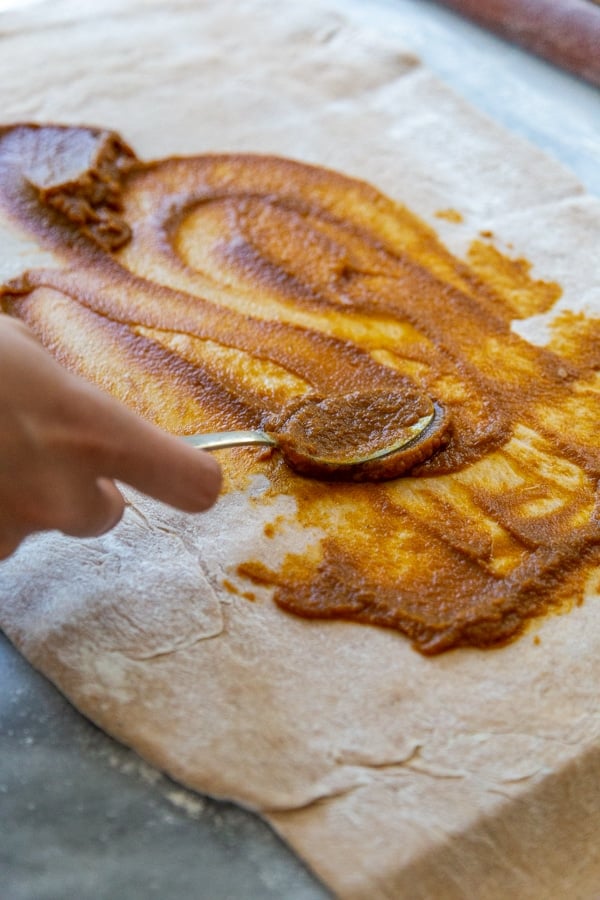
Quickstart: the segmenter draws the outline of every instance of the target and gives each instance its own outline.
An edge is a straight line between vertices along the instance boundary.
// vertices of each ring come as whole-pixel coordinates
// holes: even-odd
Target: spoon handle
[[[241,446],[252,445],[266,445],[275,447],[278,444],[274,438],[262,431],[240,431],[236,431],[200,434],[184,436],[183,439],[194,447],[206,450],[211,450]]]

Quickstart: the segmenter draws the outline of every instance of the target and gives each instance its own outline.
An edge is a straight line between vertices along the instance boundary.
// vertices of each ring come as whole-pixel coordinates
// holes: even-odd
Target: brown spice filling
[[[329,171],[271,157],[221,155],[141,164],[117,136],[84,129],[19,127],[0,130],[0,201],[5,209],[65,261],[62,270],[32,271],[2,290],[3,310],[27,321],[58,359],[75,371],[99,383],[153,421],[173,432],[261,427],[307,396],[331,397],[362,392],[438,398],[451,423],[442,446],[417,463],[406,478],[379,484],[321,484],[293,473],[277,456],[259,460],[253,451],[235,451],[223,459],[235,486],[245,472],[268,471],[274,491],[295,496],[299,523],[322,527],[327,536],[313,552],[289,557],[278,572],[250,559],[239,571],[274,587],[279,606],[302,616],[348,619],[403,631],[422,652],[435,653],[459,645],[494,646],[520,634],[529,618],[577,601],[599,556],[598,473],[600,323],[565,313],[545,349],[527,343],[512,330],[511,322],[549,310],[561,294],[558,285],[533,279],[526,261],[509,259],[487,244],[474,243],[467,263],[454,259],[423,222],[367,185]],[[70,147],[68,173],[47,179],[47,164]],[[82,147],[79,176],[72,154]]]
[[[298,472],[314,477],[332,480],[379,481],[398,477],[430,457],[444,444],[450,421],[440,404],[419,392],[369,391],[325,398],[311,397],[302,398],[267,424],[267,428],[275,434],[286,461]]]

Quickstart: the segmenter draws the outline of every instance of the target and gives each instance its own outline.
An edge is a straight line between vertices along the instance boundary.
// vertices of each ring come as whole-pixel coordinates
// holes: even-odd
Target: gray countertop
[[[108,900],[150,898],[222,900],[226,898],[320,900],[329,895],[262,821],[247,811],[188,793],[153,770],[86,721],[0,637],[0,896],[5,900]],[[351,0],[345,7],[372,27],[397,35],[399,46],[412,49],[448,84],[497,121],[539,145],[573,170],[589,191],[600,195],[600,95],[594,88],[505,43],[426,0]]]

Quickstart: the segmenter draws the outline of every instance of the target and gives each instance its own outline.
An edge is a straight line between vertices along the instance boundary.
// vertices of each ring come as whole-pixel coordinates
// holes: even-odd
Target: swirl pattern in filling
[[[547,347],[532,346],[511,329],[512,321],[549,310],[561,293],[558,285],[531,278],[525,261],[505,258],[487,244],[474,244],[468,264],[453,257],[424,222],[371,186],[329,170],[274,157],[224,154],[141,162],[119,136],[102,130],[22,125],[0,130],[0,203],[7,214],[60,260],[58,268],[30,270],[1,289],[2,311],[26,321],[60,362],[116,395],[142,415],[175,434],[267,427],[307,397],[329,398],[367,391],[433,397],[447,413],[448,430],[427,452],[412,458],[408,477],[378,484],[318,484],[291,471],[278,455],[232,450],[223,460],[231,485],[256,472],[267,472],[274,492],[286,491],[296,497],[299,523],[322,526],[326,536],[316,551],[290,556],[276,572],[256,559],[241,565],[239,574],[274,587],[276,603],[290,612],[313,618],[344,618],[405,632],[421,652],[433,654],[455,646],[493,647],[521,633],[529,619],[574,602],[598,559],[598,322],[565,313]]]

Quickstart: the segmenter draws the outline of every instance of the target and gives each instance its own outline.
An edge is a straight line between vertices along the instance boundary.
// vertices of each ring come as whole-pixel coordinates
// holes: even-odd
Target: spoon
[[[449,418],[444,407],[421,392],[392,393],[381,392],[359,392],[325,399],[317,397],[302,398],[272,421],[264,430],[219,432],[186,436],[183,440],[200,449],[210,450],[253,445],[260,445],[280,450],[287,464],[299,473],[322,479],[356,481],[379,481],[395,478],[427,459],[446,442]]]

